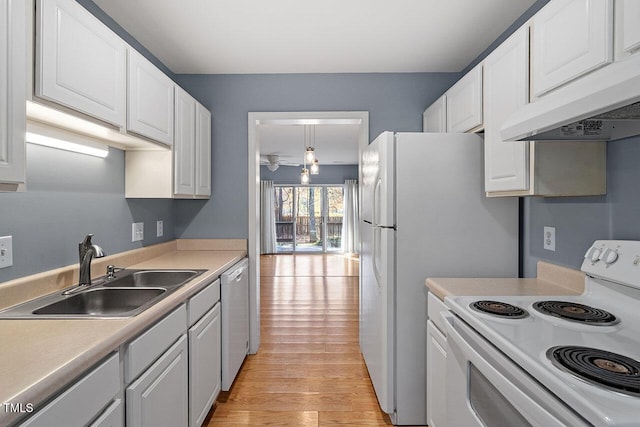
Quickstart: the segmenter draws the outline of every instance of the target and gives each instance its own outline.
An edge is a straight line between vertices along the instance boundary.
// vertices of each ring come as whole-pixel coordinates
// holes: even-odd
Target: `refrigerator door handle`
[[[372,215],[372,223],[375,225],[379,225],[380,223],[378,216],[378,211],[380,196],[380,189],[382,184],[382,180],[378,174],[376,180],[373,191]]]
[[[372,258],[372,265],[378,291],[379,293],[381,290],[381,278],[380,271],[378,267],[378,253],[380,249],[381,229],[377,227],[373,227]]]

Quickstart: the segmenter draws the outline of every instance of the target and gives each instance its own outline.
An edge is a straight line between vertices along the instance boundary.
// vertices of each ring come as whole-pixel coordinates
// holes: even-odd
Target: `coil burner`
[[[620,322],[614,315],[604,310],[573,302],[557,301],[540,301],[533,304],[534,309],[542,313],[571,321],[584,323],[601,326],[609,326]]]
[[[476,311],[501,317],[513,319],[519,319],[527,317],[528,315],[527,311],[519,307],[504,302],[488,300],[481,300],[470,304],[470,308]]]
[[[547,352],[547,356],[555,366],[568,372],[588,382],[622,393],[638,397],[640,393],[640,362],[622,355],[594,348],[575,346],[559,346],[550,348]]]

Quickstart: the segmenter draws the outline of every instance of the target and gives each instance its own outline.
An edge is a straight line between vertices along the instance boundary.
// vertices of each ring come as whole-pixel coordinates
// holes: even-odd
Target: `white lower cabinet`
[[[445,379],[447,353],[446,346],[446,337],[435,325],[432,321],[427,321],[427,403],[428,425],[431,427],[443,427],[447,425],[446,420],[446,394],[445,390],[446,386],[446,377]]]
[[[429,427],[447,427],[446,410],[446,389],[447,385],[446,376],[447,343],[446,338],[444,321],[439,313],[444,312],[448,312],[448,309],[442,300],[435,296],[433,293],[429,292],[427,297],[428,305],[428,314],[426,342],[427,358],[426,370],[427,376],[427,418]]]
[[[90,424],[90,427],[124,427],[124,406],[121,399],[116,399],[94,422]]]
[[[110,411],[121,388],[119,361],[118,354],[114,354],[82,377],[52,401],[20,425],[26,427],[75,426],[85,425],[106,426],[122,426],[122,410],[115,409],[114,414]],[[110,420],[107,424],[97,423],[103,415]],[[94,420],[94,424],[90,424]]]
[[[189,427],[200,427],[221,390],[221,339],[220,280],[218,279],[191,298],[188,303],[189,343]]]
[[[187,376],[188,370],[187,339],[184,335],[174,344],[148,369],[135,381],[126,388],[126,426],[147,427],[179,427],[188,425],[188,391]]]
[[[219,302],[193,326],[189,330],[188,334],[189,338],[189,427],[198,427],[202,425],[210,409],[221,390],[221,337],[220,304]]]

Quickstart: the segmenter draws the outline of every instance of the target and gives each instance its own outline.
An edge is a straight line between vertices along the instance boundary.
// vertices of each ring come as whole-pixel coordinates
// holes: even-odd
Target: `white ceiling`
[[[321,1],[293,0],[93,0],[104,10],[175,73],[206,74],[386,72],[460,72],[536,0],[325,0]]]
[[[315,128],[314,148],[318,159],[321,165],[335,164],[358,165],[358,142],[360,125],[350,124],[323,124],[308,128]],[[260,142],[260,151],[262,163],[266,163],[266,155],[275,154],[279,156],[281,165],[301,165],[305,146],[305,133],[303,125],[289,125],[263,124],[258,127]]]

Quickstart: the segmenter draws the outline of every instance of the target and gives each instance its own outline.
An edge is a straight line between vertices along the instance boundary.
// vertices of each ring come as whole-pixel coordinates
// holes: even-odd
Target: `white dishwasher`
[[[222,390],[228,392],[248,352],[249,334],[249,281],[248,260],[246,257],[221,275],[221,317],[222,339],[222,358],[221,362],[222,370]]]

